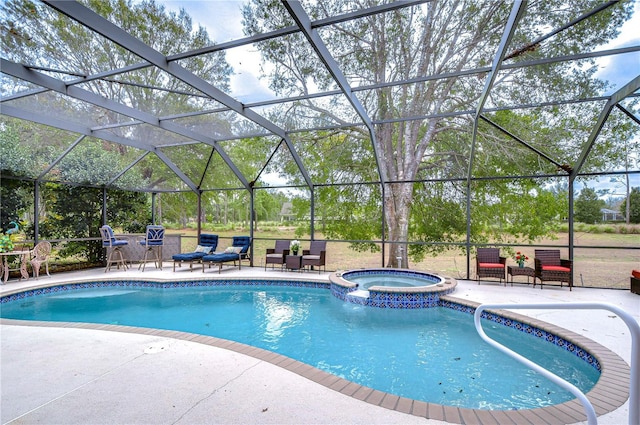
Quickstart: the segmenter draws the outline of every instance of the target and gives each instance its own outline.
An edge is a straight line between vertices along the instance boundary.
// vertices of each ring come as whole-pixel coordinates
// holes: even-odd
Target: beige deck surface
[[[0,328],[0,396],[0,423],[5,424],[200,424],[222,423],[255,424],[261,423],[286,424],[322,423],[326,424],[443,423],[400,412],[403,408],[400,403],[392,410],[359,400],[357,393],[352,397],[317,383],[304,366],[274,359],[275,355],[254,352],[249,356],[207,344],[195,337],[189,340],[174,338],[168,332],[125,333],[106,330],[29,326],[15,326],[4,320]],[[474,281],[459,281],[454,297],[481,302],[501,303],[506,302],[521,303],[575,301],[607,302],[629,311],[640,323],[640,296],[621,290],[590,289],[577,287],[571,292],[564,288],[545,286],[543,290],[523,284],[505,287],[489,282],[479,285]],[[629,363],[631,350],[629,332],[622,321],[606,310],[582,311],[518,310],[518,312],[562,327],[587,337],[607,347]],[[12,280],[0,287],[0,295],[16,289],[96,278],[192,279],[202,277],[202,271],[181,271],[174,273],[166,264],[164,272],[149,268],[143,273],[135,269],[126,272],[97,270],[64,274],[20,282]],[[261,268],[244,267],[240,270],[207,271],[205,277],[292,277],[304,279],[326,278],[327,274],[266,272]],[[628,421],[628,401],[623,406],[598,418],[600,424],[622,424]],[[474,419],[483,423],[505,423],[500,414]],[[334,386],[345,387],[339,381]],[[443,419],[449,412],[444,408]]]

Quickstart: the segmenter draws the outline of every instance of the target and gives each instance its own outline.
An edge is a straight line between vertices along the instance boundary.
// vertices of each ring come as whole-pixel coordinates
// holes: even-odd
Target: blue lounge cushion
[[[206,234],[202,233],[199,237],[199,242],[194,252],[176,254],[172,256],[173,260],[181,262],[186,262],[200,260],[204,256],[212,252],[216,249],[218,241],[218,235],[212,234]]]
[[[206,255],[206,253],[202,252],[193,252],[191,253],[186,253],[176,254],[172,256],[173,260],[178,261],[184,261],[184,262],[197,260],[200,259]]]
[[[202,258],[203,261],[216,262],[226,262],[231,261],[238,260],[240,257],[238,253],[220,253],[216,254],[206,255]]]

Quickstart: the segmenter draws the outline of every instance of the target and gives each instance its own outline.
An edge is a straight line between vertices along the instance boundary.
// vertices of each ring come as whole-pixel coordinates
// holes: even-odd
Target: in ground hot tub
[[[337,272],[330,275],[332,293],[337,297],[345,301],[357,304],[385,308],[425,308],[439,306],[439,296],[453,292],[457,283],[454,279],[440,276],[436,274],[404,269],[379,268],[369,269],[353,270],[341,273]]]

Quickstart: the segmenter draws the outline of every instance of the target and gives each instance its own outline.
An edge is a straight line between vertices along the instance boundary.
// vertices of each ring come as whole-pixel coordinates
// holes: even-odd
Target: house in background
[[[600,210],[602,215],[602,220],[603,222],[608,221],[624,221],[625,219],[624,215],[621,213],[617,211],[609,209],[603,208]]]
[[[284,202],[282,205],[280,213],[280,218],[281,222],[294,220],[295,216],[293,212],[293,206],[291,202]]]

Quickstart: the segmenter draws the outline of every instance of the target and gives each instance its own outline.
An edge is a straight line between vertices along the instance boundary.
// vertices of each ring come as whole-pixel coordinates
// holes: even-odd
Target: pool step
[[[356,290],[348,293],[350,294],[348,295],[362,298],[369,298],[369,291],[365,290]]]

